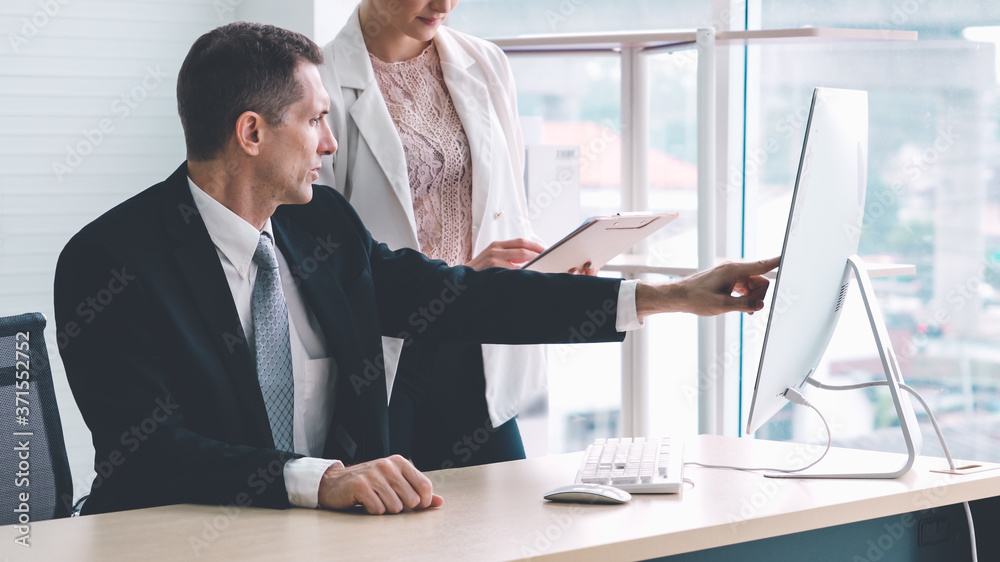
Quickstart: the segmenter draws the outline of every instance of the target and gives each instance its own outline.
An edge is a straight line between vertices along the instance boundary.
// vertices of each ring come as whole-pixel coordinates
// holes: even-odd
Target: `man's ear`
[[[262,137],[262,128],[266,127],[266,122],[260,114],[252,111],[246,111],[238,117],[235,129],[235,139],[240,148],[247,154],[251,156],[255,156],[259,154]]]

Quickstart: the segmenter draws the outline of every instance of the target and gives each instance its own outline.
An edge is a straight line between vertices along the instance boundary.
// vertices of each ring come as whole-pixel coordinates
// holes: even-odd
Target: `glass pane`
[[[618,54],[600,55],[509,56],[518,88],[518,103],[525,134],[528,202],[536,232],[547,244],[556,241],[590,216],[621,211],[621,72]],[[651,241],[653,257],[665,265],[687,265],[695,263],[696,239],[694,100],[695,60],[693,52],[650,56],[650,184],[650,209],[681,210],[682,218]],[[618,435],[620,429],[621,389],[621,346],[617,344],[549,346],[549,396],[524,409],[518,419],[529,455],[581,450],[596,437]],[[711,24],[711,1],[641,0],[626,2],[584,2],[565,0],[463,0],[449,18],[450,27],[481,37],[690,28]],[[653,373],[636,375],[654,377],[650,399],[657,432],[675,434],[674,423],[697,427],[696,395],[685,400],[682,386],[696,384],[696,345],[682,338],[695,332],[682,320],[657,319],[646,328],[652,341],[671,341],[671,346],[660,346],[652,357]]]
[[[748,105],[746,178],[760,205],[750,209],[757,226],[747,237],[756,240],[756,255],[776,255],[780,250],[812,89],[816,86],[855,88],[869,91],[869,151],[868,194],[859,252],[868,263],[890,262],[916,264],[917,275],[872,280],[906,381],[922,393],[936,413],[955,457],[997,461],[1000,453],[993,443],[1000,417],[997,393],[1000,382],[1000,312],[995,294],[1000,282],[1000,233],[995,226],[1000,209],[1000,192],[993,155],[1000,149],[995,123],[998,107],[995,51],[1000,32],[982,27],[1000,25],[1000,4],[978,2],[922,3],[855,0],[835,3],[763,2],[762,27],[830,26],[919,30],[918,42],[775,46],[751,47],[748,84],[756,106]],[[897,421],[888,392],[869,390],[844,392],[816,391],[809,397],[831,421],[836,444],[883,450],[903,450]],[[816,377],[834,385],[882,379],[880,362],[857,289],[853,286],[844,314]],[[817,419],[808,409],[787,407],[756,435],[771,439],[820,440],[825,437]],[[924,413],[917,411],[924,435],[924,454],[942,454]],[[752,390],[755,362],[745,372],[744,389]],[[756,348],[747,357],[759,357],[759,336]]]
[[[697,262],[697,141],[696,98],[697,57],[695,49],[651,55],[647,58],[650,108],[649,123],[650,136],[649,159],[649,209],[657,211],[675,211],[681,213],[677,220],[651,236],[647,250],[653,264],[665,266],[695,266]],[[697,434],[698,381],[697,376],[697,319],[689,315],[671,314],[650,317],[643,328],[648,338],[647,360],[650,367],[648,404],[650,435]],[[649,282],[664,282],[666,278],[650,275]]]
[[[707,0],[631,0],[627,2],[615,1],[551,0],[463,0],[449,17],[448,24],[455,28],[480,37],[507,37],[521,35],[568,33],[609,32],[633,30],[694,28],[711,24],[711,2]]]
[[[518,89],[518,104],[523,123],[526,149],[527,202],[534,229],[546,245],[554,243],[581,223],[586,217],[616,213],[621,207],[621,152],[620,67],[617,54],[540,56],[512,55],[510,59]],[[527,450],[547,435],[548,443],[543,453],[581,450],[597,436],[618,435],[621,403],[621,348],[619,344],[566,345],[549,346],[549,392],[547,405],[548,419],[530,420],[532,411],[523,412],[519,419]],[[543,416],[547,407],[540,405],[533,410]]]

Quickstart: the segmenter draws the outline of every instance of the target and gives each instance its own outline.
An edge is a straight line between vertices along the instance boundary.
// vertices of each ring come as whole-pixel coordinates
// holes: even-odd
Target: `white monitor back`
[[[856,253],[863,220],[867,174],[868,120],[867,92],[827,88],[815,88],[783,245],[781,264],[777,275],[756,383],[747,426],[747,433],[754,433],[787,403],[783,395],[786,388],[800,388],[816,368],[833,334],[849,285],[848,258]]]

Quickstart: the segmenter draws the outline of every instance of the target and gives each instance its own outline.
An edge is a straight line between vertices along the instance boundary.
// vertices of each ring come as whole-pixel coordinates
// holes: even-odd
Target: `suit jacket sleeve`
[[[574,343],[622,341],[625,334],[615,330],[618,291],[621,280],[565,274],[544,274],[530,271],[495,268],[477,271],[469,267],[450,267],[442,261],[430,260],[417,251],[408,249],[393,251],[372,239],[358,217],[341,198],[348,210],[347,218],[355,223],[370,265],[371,284],[377,304],[382,334],[386,336],[441,342],[509,344]]]
[[[191,381],[193,369],[183,369],[184,361],[198,360],[193,357],[178,357],[176,342],[195,335],[170,333],[164,328],[176,318],[165,317],[161,306],[154,306],[150,277],[137,273],[137,267],[115,253],[101,239],[79,234],[68,244],[59,258],[55,280],[55,308],[57,324],[62,335],[59,346],[73,393],[93,436],[97,476],[84,511],[91,513],[179,503],[198,503],[269,507],[289,506],[282,473],[284,462],[296,455],[257,446],[227,444],[194,429],[208,426],[209,412],[185,407],[201,389],[211,394],[219,382]]]

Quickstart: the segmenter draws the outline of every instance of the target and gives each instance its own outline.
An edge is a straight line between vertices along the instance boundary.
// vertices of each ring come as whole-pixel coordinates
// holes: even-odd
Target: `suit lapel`
[[[328,347],[328,351],[332,357],[344,357],[346,351],[360,349],[360,342],[356,331],[346,329],[350,322],[346,321],[352,317],[342,285],[338,281],[337,276],[330,274],[327,268],[303,268],[303,264],[319,262],[312,251],[320,247],[321,241],[323,245],[338,244],[335,240],[316,240],[304,229],[294,227],[292,221],[280,209],[272,217],[272,227],[275,233],[277,245],[286,258],[290,266],[297,267],[299,271],[315,270],[311,273],[300,276],[299,288],[308,307],[315,315],[324,334],[324,338],[332,348]],[[340,272],[338,253],[335,246],[333,252],[323,248],[323,255],[328,255],[334,271]]]
[[[384,381],[369,381],[361,393],[354,385],[358,376],[365,376],[366,363],[362,361],[368,353],[360,338],[360,330],[372,323],[372,318],[356,318],[345,293],[342,276],[362,267],[363,263],[344,263],[336,234],[328,235],[325,228],[322,234],[311,233],[285,208],[280,208],[271,218],[277,244],[291,266],[298,266],[300,271],[307,271],[302,266],[307,263],[321,263],[319,256],[327,256],[319,267],[307,268],[313,272],[301,276],[299,287],[304,300],[319,322],[337,377],[333,424],[329,428],[324,456],[339,459],[349,464],[369,459],[373,452],[379,456],[384,456],[382,440],[373,433],[371,428],[381,428],[378,416],[384,415],[387,402]],[[369,357],[368,361],[373,365],[380,364],[379,357]],[[321,247],[323,252],[314,253]],[[382,352],[379,348],[372,353]]]
[[[250,352],[218,254],[192,198],[187,180],[187,167],[184,163],[167,181],[171,183],[171,193],[175,198],[175,204],[164,207],[164,218],[167,231],[177,239],[178,243],[173,252],[174,259],[207,328],[211,346],[221,361],[238,399],[242,403],[261,439],[268,446],[273,446],[273,439],[256,373],[255,362]]]

